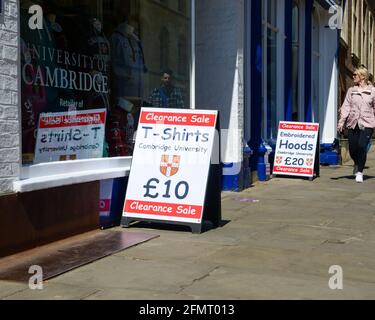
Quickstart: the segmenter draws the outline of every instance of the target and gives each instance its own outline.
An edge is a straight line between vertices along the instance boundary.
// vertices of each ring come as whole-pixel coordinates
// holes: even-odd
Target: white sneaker
[[[356,175],[356,182],[358,183],[362,183],[363,181],[363,173],[359,172],[357,172]]]

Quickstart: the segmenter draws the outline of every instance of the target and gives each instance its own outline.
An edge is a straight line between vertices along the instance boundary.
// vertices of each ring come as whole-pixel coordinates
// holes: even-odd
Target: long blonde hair
[[[369,79],[370,75],[368,69],[364,68],[365,67],[361,67],[354,70],[356,71],[353,73],[356,73],[361,76],[365,78],[366,85],[367,84],[371,84],[370,80]]]

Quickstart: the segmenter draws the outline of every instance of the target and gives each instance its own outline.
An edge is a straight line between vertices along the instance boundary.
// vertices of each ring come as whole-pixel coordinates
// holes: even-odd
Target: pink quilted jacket
[[[344,102],[341,108],[340,113],[340,119],[338,125],[338,129],[345,127],[349,129],[354,129],[358,123],[359,128],[375,128],[375,87],[369,84],[364,90],[360,91],[358,86],[351,87],[348,91]]]

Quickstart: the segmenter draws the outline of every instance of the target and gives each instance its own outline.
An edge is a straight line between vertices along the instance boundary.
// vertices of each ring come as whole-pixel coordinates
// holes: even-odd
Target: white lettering
[[[91,91],[93,83],[92,85],[92,81],[93,82],[90,74],[86,73],[84,73],[84,87],[84,91]]]
[[[77,90],[76,79],[77,76],[75,72],[73,71],[69,71],[70,79],[70,84],[69,88],[72,89],[73,89],[73,85],[74,87],[74,89]]]
[[[330,289],[333,290],[343,290],[343,270],[341,266],[336,265],[329,267],[329,274],[335,274],[329,279],[329,283],[328,284]]]
[[[338,29],[342,30],[343,28],[343,9],[341,6],[337,5],[330,6],[329,13],[333,15],[329,20],[329,22],[328,24],[331,30],[335,30]]]
[[[28,271],[29,274],[34,274],[29,280],[29,288],[32,290],[42,290],[43,288],[43,271],[41,267],[37,265],[34,265],[30,267]]]
[[[41,6],[37,5],[31,5],[29,9],[28,13],[33,15],[30,17],[28,25],[31,30],[37,30],[35,29],[42,30],[43,28],[43,10]]]
[[[33,65],[29,64],[25,64],[22,69],[22,74],[24,82],[28,85],[33,85],[33,80],[32,78],[27,76],[26,69],[29,68],[31,69],[31,74],[35,73],[34,72],[34,68]],[[31,78],[31,81],[27,79],[30,78]]]
[[[64,88],[64,89],[68,88],[69,84],[68,78],[68,74],[67,70],[64,69],[60,69],[61,77],[60,88]]]
[[[58,69],[55,69],[53,73],[53,77],[51,74],[50,68],[47,67],[46,70],[46,86],[49,87],[58,87],[58,77],[57,73]]]

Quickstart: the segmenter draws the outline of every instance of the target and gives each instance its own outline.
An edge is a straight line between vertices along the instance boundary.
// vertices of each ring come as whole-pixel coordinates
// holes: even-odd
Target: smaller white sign
[[[315,123],[280,122],[274,162],[273,174],[278,175],[314,177],[314,171],[317,143],[319,132],[319,124]]]
[[[34,163],[57,161],[98,158],[102,157],[103,153],[103,149],[105,132],[106,109],[95,109],[97,110],[76,111],[53,113],[42,113],[39,118],[37,137]]]

